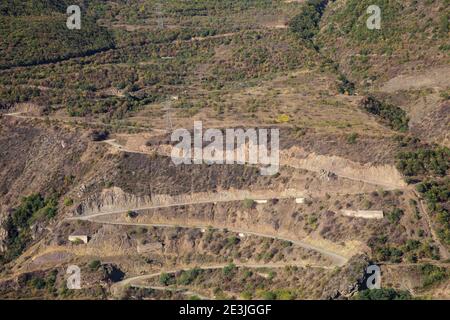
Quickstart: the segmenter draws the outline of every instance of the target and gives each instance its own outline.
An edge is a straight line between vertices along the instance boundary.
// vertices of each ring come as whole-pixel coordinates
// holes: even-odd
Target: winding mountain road
[[[164,270],[154,273],[127,278],[123,280],[112,285],[111,290],[116,296],[119,290],[128,286],[132,287],[143,288],[169,290],[174,288],[166,287],[158,287],[147,285],[149,286],[138,283],[159,276],[164,273],[173,274],[182,271],[187,271],[193,268],[191,267],[189,268],[182,268],[170,270]],[[264,268],[283,268],[288,266],[292,266],[316,268],[331,270],[334,268],[332,267],[322,266],[308,265],[299,263],[291,262],[284,262],[282,263],[269,263],[265,264],[245,263],[234,263],[235,266],[241,268],[243,267],[255,269]],[[225,264],[205,265],[194,267],[203,270],[213,270],[222,269],[230,264],[228,263]],[[199,295],[195,293],[191,294]]]
[[[317,252],[331,259],[335,266],[342,266],[346,264],[348,260],[348,258],[340,254],[307,242],[301,240],[284,237],[271,234],[267,234],[253,231],[233,228],[226,227],[227,231],[249,235],[286,241],[303,248]],[[171,228],[176,227],[196,229],[207,229],[212,227],[214,229],[224,229],[225,227],[204,226],[205,225],[181,225],[177,223],[170,224],[150,223],[139,223],[121,222],[104,220],[94,219],[99,216],[93,215],[94,216],[74,217],[65,219],[68,220],[81,220],[104,224],[115,225],[135,226],[152,227],[156,227]],[[103,216],[109,213],[102,213]]]

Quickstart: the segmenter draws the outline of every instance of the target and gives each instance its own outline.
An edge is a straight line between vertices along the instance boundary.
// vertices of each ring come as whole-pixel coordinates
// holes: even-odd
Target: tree
[[[237,268],[235,264],[231,263],[230,264],[224,267],[223,269],[223,273],[225,277],[230,277],[235,272]]]

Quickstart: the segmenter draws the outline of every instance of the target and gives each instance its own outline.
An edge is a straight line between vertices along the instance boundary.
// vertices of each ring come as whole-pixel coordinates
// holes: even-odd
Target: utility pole
[[[172,125],[171,114],[171,102],[166,101],[166,102],[163,103],[163,111],[165,112],[166,120],[166,127],[169,132],[171,132],[173,127]]]
[[[157,3],[156,6],[156,10],[157,24],[159,29],[163,29],[164,27],[163,14],[162,9],[162,5],[161,3]]]

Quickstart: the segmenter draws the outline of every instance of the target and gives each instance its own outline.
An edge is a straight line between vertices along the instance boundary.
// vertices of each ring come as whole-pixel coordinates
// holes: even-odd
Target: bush
[[[361,291],[356,295],[355,299],[360,300],[408,300],[413,299],[409,292],[405,291],[398,291],[394,289],[390,288],[383,288],[381,289],[369,289]]]
[[[421,267],[421,272],[424,277],[423,286],[427,287],[440,282],[447,278],[448,277],[448,273],[444,267],[440,267],[428,264],[426,264]]]
[[[400,108],[393,105],[382,102],[378,100],[372,96],[366,96],[361,102],[361,107],[366,111],[370,113],[378,116],[385,122],[393,129],[399,131],[404,132],[408,130],[408,126],[409,120],[405,111]]]
[[[127,216],[130,218],[136,218],[138,215],[139,214],[135,211],[130,210],[127,212]]]
[[[68,207],[72,205],[73,205],[73,200],[70,198],[65,198],[64,201],[64,205]]]
[[[95,130],[91,132],[91,137],[92,141],[103,141],[107,139],[109,135],[109,132],[107,131],[99,131]]]
[[[197,268],[194,268],[186,271],[182,271],[180,275],[177,280],[177,283],[180,285],[188,285],[192,283],[198,276],[201,272],[201,269]]]
[[[441,181],[430,181],[428,180],[417,185],[417,190],[423,195],[427,202],[429,208],[433,213],[433,219],[436,223],[438,227],[437,229],[437,233],[439,237],[446,245],[450,245],[450,213],[448,208],[446,204],[449,202],[450,196],[450,179],[446,178],[445,180]]]
[[[235,264],[231,263],[230,264],[226,266],[223,268],[223,272],[224,276],[229,277],[234,274],[237,268]]]
[[[161,284],[165,286],[169,285],[171,278],[171,276],[169,274],[162,272],[159,278],[160,285]]]
[[[249,209],[253,208],[255,204],[254,200],[250,199],[244,199],[243,204],[243,205],[245,209]]]
[[[241,298],[244,300],[251,300],[253,296],[252,297],[252,293],[248,291],[245,291],[241,293]]]
[[[271,291],[263,291],[259,294],[261,295],[262,299],[267,300],[276,300],[277,296],[276,293],[275,293]]]
[[[45,280],[39,277],[33,277],[29,282],[32,287],[39,290],[44,289],[46,287],[46,283]]]
[[[101,266],[101,262],[98,260],[94,260],[90,262],[89,267],[92,271],[96,271]]]
[[[232,236],[227,239],[227,245],[229,246],[233,246],[237,245],[240,241],[240,239],[239,238],[235,236]]]
[[[347,79],[344,75],[341,74],[339,77],[338,82],[339,80],[338,87],[338,92],[342,94],[354,95],[355,91],[355,84]]]
[[[355,144],[357,140],[358,136],[358,134],[356,133],[350,133],[352,134],[348,135],[347,139],[347,143],[351,144]]]
[[[289,26],[292,32],[300,38],[304,40],[311,40],[319,30],[319,26],[320,20],[328,0],[309,0],[303,7],[300,13],[293,18],[289,23]]]
[[[397,157],[397,168],[406,176],[411,176],[435,174],[435,175],[444,176],[450,167],[450,149],[446,147],[438,147],[434,148],[428,147],[422,147],[412,151],[399,153]]]
[[[395,224],[399,222],[401,218],[404,214],[404,211],[398,208],[394,208],[391,212],[387,214],[387,218],[390,223]]]
[[[279,123],[286,123],[290,121],[290,117],[286,114],[281,114],[277,116],[276,122]]]

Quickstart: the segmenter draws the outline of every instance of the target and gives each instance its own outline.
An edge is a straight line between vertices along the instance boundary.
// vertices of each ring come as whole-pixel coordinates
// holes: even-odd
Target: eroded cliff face
[[[338,272],[330,276],[329,280],[325,285],[323,289],[321,299],[349,299],[359,291],[367,288],[366,281],[368,277],[367,268],[371,263],[367,255],[356,255]]]
[[[114,187],[109,189],[104,189],[101,193],[90,196],[81,203],[76,209],[77,215],[88,215],[104,213],[122,213],[128,211],[149,209],[166,208],[178,206],[214,203],[223,202],[242,201],[246,199],[251,199],[264,201],[274,199],[288,199],[303,198],[308,194],[306,190],[287,189],[273,190],[240,190],[236,189],[220,190],[213,192],[200,192],[196,193],[175,195],[163,194],[156,194],[143,196],[139,196],[127,193],[118,187]]]

